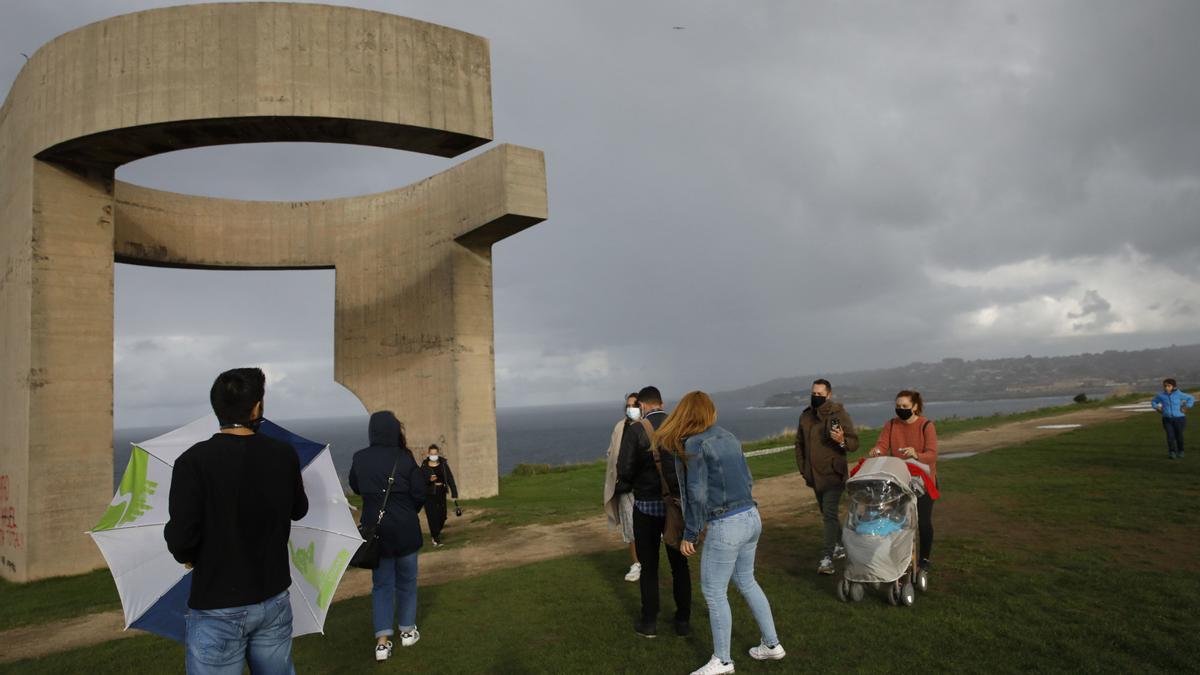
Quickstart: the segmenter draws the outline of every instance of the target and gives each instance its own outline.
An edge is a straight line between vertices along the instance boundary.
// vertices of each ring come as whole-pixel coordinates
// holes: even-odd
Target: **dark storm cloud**
[[[1139,347],[1200,339],[1200,316],[1180,299],[1200,294],[1200,80],[1191,72],[1200,60],[1200,4],[1189,2],[761,2],[512,2],[508,3],[357,2],[353,4],[449,25],[488,37],[492,48],[496,139],[546,150],[551,220],[495,247],[497,395],[501,405],[612,398],[650,378],[673,392],[687,387],[730,388],[783,375],[907,363],[914,360]],[[319,365],[331,359],[331,280],[317,273],[278,283],[219,274],[188,280],[160,270],[123,270],[118,278],[118,355],[127,341],[157,339],[166,365],[197,351],[220,363],[267,356],[237,345],[267,342],[301,408],[306,388],[354,407]],[[176,191],[262,199],[312,199],[392,189],[461,162],[375,149],[282,145],[197,150],[144,160],[121,169],[120,178]],[[93,20],[162,3],[84,1],[4,5],[0,24],[0,85],[11,80],[27,54],[54,35]],[[243,301],[266,298],[280,310],[267,329],[212,321]],[[118,417],[141,404],[121,400],[130,367],[117,365]],[[165,387],[150,377],[137,386],[148,393]]]

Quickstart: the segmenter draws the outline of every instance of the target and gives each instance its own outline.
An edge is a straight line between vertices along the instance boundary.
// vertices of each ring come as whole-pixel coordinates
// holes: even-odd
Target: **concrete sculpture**
[[[497,493],[491,245],[547,218],[544,158],[535,150],[503,144],[421,182],[389,192],[344,199],[291,203],[234,201],[162,192],[115,181],[117,166],[156,153],[220,144],[281,141],[312,141],[369,145],[454,157],[492,140],[490,51],[486,39],[447,28],[378,12],[310,4],[233,3],[172,7],[111,18],[64,34],[40,48],[20,72],[0,112],[0,517],[0,576],[20,581],[81,572],[103,564],[84,532],[112,498],[113,261],[193,268],[275,269],[336,268],[335,377],[371,410],[393,409],[405,420],[414,443],[439,441],[455,449],[455,467],[464,496],[479,497]]]

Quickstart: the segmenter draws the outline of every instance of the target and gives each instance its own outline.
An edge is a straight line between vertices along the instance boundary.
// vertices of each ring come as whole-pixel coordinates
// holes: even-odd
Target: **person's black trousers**
[[[659,594],[658,573],[662,535],[665,529],[666,519],[654,517],[643,513],[635,507],[633,511],[633,524],[636,552],[641,566],[640,587],[642,606],[642,619],[655,621],[659,612]],[[665,546],[673,580],[673,593],[676,606],[675,620],[690,621],[691,597],[691,582],[687,558],[674,547]]]
[[[919,540],[919,560],[924,561],[929,559],[932,547],[934,532],[932,522],[932,512],[934,501],[928,494],[922,494],[917,501]]]
[[[431,535],[433,539],[438,540],[447,519],[447,500],[445,494],[431,494],[426,502],[424,507]]]
[[[823,557],[832,557],[836,546],[842,544],[842,532],[839,520],[839,507],[843,491],[842,487],[821,492],[814,490],[816,501],[822,516],[823,526],[823,544],[821,553]]]
[[[1161,421],[1166,432],[1168,451],[1170,457],[1183,456],[1184,452],[1184,431],[1187,421],[1186,417],[1170,417],[1164,416]]]

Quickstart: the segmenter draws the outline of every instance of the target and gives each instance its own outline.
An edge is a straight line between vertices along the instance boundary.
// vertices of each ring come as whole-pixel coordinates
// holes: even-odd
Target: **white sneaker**
[[[714,655],[703,667],[692,672],[691,675],[723,675],[736,672],[732,662],[726,663],[723,662]]]
[[[840,544],[836,544],[833,550],[832,557],[835,560],[840,560],[845,558],[846,554],[844,546]]]
[[[400,635],[402,647],[409,647],[415,645],[420,639],[420,633],[415,626],[411,632],[401,632]]]
[[[818,574],[829,575],[835,574],[835,569],[833,561],[830,556],[825,556],[819,561],[817,571]]]
[[[768,647],[764,642],[758,646],[750,648],[749,655],[756,660],[778,660],[783,658],[786,654],[781,644],[777,644],[772,647]]]
[[[378,662],[386,661],[392,655],[393,647],[393,643],[389,641],[384,644],[377,644],[375,651],[375,660]]]
[[[642,567],[640,563],[633,563],[624,577],[625,580],[629,582],[636,582],[640,580],[641,571]]]

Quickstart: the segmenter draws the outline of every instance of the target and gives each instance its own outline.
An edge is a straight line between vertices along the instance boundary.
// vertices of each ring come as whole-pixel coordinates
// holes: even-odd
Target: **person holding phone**
[[[831,400],[832,386],[827,379],[817,379],[812,383],[810,406],[803,411],[799,419],[795,443],[796,461],[807,485],[812,488],[822,516],[824,537],[821,555],[817,568],[819,574],[831,575],[835,573],[834,560],[845,556],[841,543],[841,529],[838,519],[838,510],[848,472],[846,455],[858,451],[859,440],[851,417],[841,404]]]
[[[897,394],[895,400],[895,416],[886,422],[874,447],[868,453],[870,457],[889,456],[915,460],[927,466],[929,478],[937,485],[937,435],[934,423],[923,416],[923,400],[919,391],[905,390]],[[923,494],[917,501],[920,550],[919,548],[919,569],[928,569],[933,540],[932,512],[933,500],[929,494]]]

